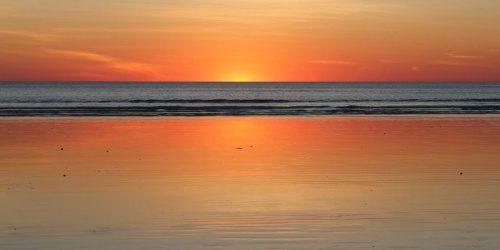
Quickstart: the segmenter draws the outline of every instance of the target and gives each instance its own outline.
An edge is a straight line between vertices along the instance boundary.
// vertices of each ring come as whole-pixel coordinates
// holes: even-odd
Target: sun
[[[250,82],[258,80],[255,78],[257,78],[253,73],[246,71],[240,70],[238,71],[232,71],[227,73],[222,77],[223,81],[230,82]]]
[[[243,74],[233,74],[235,75],[231,75],[226,78],[226,81],[231,82],[248,82],[253,81],[253,78],[251,76]]]

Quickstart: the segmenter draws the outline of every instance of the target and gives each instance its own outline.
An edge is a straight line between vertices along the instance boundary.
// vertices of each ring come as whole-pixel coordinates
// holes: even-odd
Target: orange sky
[[[78,1],[46,0],[42,2],[33,0],[0,0],[0,81],[106,81],[110,80],[157,81],[500,81],[500,0],[469,0],[402,1],[390,0],[373,1],[363,0],[342,1],[338,0],[310,0],[306,1],[286,0],[182,0],[96,0]]]

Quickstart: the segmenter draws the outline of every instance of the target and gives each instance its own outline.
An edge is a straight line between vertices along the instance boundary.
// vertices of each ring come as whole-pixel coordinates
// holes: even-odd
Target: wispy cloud
[[[61,57],[66,58],[77,60],[82,60],[99,64],[100,69],[106,69],[112,71],[118,71],[124,73],[138,73],[147,75],[156,79],[165,79],[166,76],[160,73],[156,65],[128,61],[109,56],[91,52],[83,51],[70,50],[48,49],[44,49],[45,53]],[[77,74],[89,74],[91,73],[85,72],[80,72]]]
[[[118,60],[114,58],[94,53],[87,52],[81,51],[65,50],[49,49],[45,49],[45,53],[46,52],[50,54],[54,54],[69,57],[84,59],[85,60],[94,61],[107,63],[118,62]]]
[[[445,55],[450,58],[454,58],[467,59],[480,59],[484,57],[472,55],[466,55],[451,53],[446,53]]]
[[[496,64],[492,64],[482,63],[458,61],[441,60],[437,60],[430,63],[432,64],[450,66],[464,66],[477,67],[493,69],[500,69],[500,65]]]
[[[26,30],[7,30],[3,29],[5,30],[0,30],[0,36],[6,36],[21,37],[35,40],[44,42],[53,41],[57,39],[57,35],[47,33],[37,32]]]
[[[8,16],[10,17],[15,16],[22,16],[23,13],[22,13],[18,11],[14,8],[6,6],[4,6],[0,5],[0,12],[1,16],[5,17]]]
[[[211,0],[186,0],[182,1],[171,1],[137,2],[129,3],[127,8],[135,14],[142,15],[142,19],[151,19],[168,20],[178,26],[182,25],[188,31],[201,25],[206,26],[224,26],[226,30],[232,25],[255,25],[259,31],[271,29],[279,27],[286,30],[291,28],[289,23],[310,23],[317,22],[323,26],[325,21],[340,20],[365,19],[375,17],[393,19],[395,15],[400,15],[407,7],[403,4],[393,1],[375,2],[369,2],[361,0],[345,1],[329,1],[319,0],[301,1],[279,0],[270,1],[266,0],[253,0],[221,1],[215,2]]]
[[[343,65],[356,65],[357,63],[352,61],[336,60],[311,60],[313,61],[309,61],[309,63],[318,64],[326,64]]]
[[[390,59],[380,59],[378,60],[380,63],[391,64],[403,64],[403,62]]]
[[[469,65],[471,64],[467,62],[457,61],[441,60],[436,60],[431,63],[433,64],[443,65],[454,66],[460,66]]]

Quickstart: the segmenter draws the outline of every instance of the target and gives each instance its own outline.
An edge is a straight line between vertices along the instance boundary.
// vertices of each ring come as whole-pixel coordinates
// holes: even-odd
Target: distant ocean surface
[[[0,87],[0,116],[219,116],[242,116],[265,115],[292,116],[353,115],[397,115],[440,114],[500,114],[500,83],[214,83],[198,83],[98,82],[58,82],[54,83],[44,82],[1,82]]]

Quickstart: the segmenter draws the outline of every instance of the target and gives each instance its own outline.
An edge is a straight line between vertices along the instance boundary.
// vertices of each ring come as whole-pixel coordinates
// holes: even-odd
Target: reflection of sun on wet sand
[[[232,249],[279,248],[292,249],[321,248],[361,248],[374,246],[378,248],[416,247],[422,249],[460,247],[464,249],[475,249],[481,246],[498,246],[500,203],[498,165],[500,161],[500,119],[496,117],[356,117],[322,118],[232,117],[152,119],[133,118],[77,119],[0,118],[0,218],[0,248],[35,248],[50,249],[56,246],[97,249],[109,244],[115,249],[129,249],[166,247],[192,249],[214,246]]]

